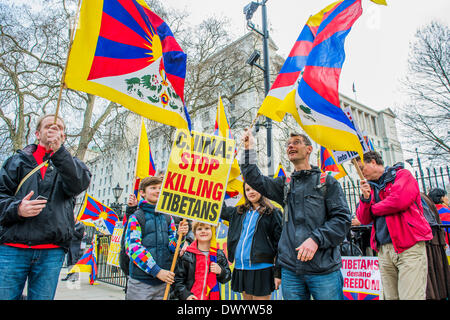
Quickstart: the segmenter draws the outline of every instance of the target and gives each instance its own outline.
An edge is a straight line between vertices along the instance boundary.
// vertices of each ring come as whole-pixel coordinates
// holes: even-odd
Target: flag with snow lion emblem
[[[99,231],[104,234],[108,235],[112,235],[114,230],[115,225],[118,220],[118,216],[113,210],[91,196],[86,193],[85,199],[83,205],[77,218],[78,221],[80,221],[86,225],[95,227]]]
[[[68,61],[65,83],[68,88],[85,92],[111,100],[144,117],[165,124],[179,128],[190,129],[190,119],[184,103],[184,86],[186,70],[186,55],[176,41],[168,25],[148,7],[144,0],[89,0],[82,3],[78,25]]]

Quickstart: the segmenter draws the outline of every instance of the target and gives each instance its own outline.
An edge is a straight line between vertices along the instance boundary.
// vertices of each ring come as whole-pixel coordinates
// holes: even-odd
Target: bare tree
[[[410,147],[405,149],[413,151],[418,148],[420,154],[424,155],[434,162],[448,163],[450,152],[450,57],[450,30],[448,25],[434,21],[417,31],[414,41],[410,44],[409,67],[409,74],[402,83],[411,100],[399,109],[399,119],[405,129],[406,145]]]
[[[75,11],[77,0],[46,0],[44,5],[52,10],[32,8],[28,5],[19,6],[4,4],[0,4],[0,135],[12,143],[3,143],[1,151],[3,158],[14,150],[19,149],[34,140],[34,126],[36,118],[40,115],[54,112],[58,95],[63,70],[67,58],[71,21]],[[109,118],[112,112],[118,108],[117,104],[88,94],[71,90],[63,90],[60,113],[68,124],[68,136],[67,145],[80,160],[85,157],[86,151],[96,136],[101,141],[102,123]],[[36,7],[38,2],[30,3]]]
[[[206,110],[215,109],[220,95],[228,114],[233,116],[228,119],[231,128],[248,126],[257,109],[258,101],[254,101],[253,105],[241,110],[234,109],[235,101],[242,95],[251,91],[259,92],[263,90],[263,73],[259,70],[255,70],[244,63],[257,44],[257,38],[239,39],[232,43],[231,38],[228,32],[230,22],[225,18],[209,18],[194,26],[185,26],[180,32],[174,32],[176,38],[187,55],[187,68],[185,86],[185,100],[191,119],[198,119],[199,115]],[[160,126],[155,123],[152,127],[157,128],[158,135],[164,135],[170,144],[175,128],[166,126]],[[168,24],[178,26],[180,17],[185,20],[186,16],[180,14],[175,17],[167,17]],[[211,131],[215,123],[211,122]]]

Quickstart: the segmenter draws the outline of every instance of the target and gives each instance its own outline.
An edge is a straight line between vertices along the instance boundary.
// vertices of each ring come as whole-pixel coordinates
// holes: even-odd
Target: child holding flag
[[[230,262],[235,262],[231,283],[233,291],[242,293],[245,300],[269,300],[272,292],[277,289],[280,282],[280,271],[274,267],[277,252],[278,242],[280,238],[282,229],[281,218],[281,212],[272,205],[269,200],[244,182],[244,191],[245,203],[237,207],[226,207],[224,203],[222,208],[221,219],[229,221],[228,240],[228,258]]]
[[[175,274],[169,270],[175,249],[177,240],[176,229],[174,221],[172,217],[155,211],[155,207],[159,196],[162,178],[158,177],[148,177],[141,180],[139,187],[139,193],[143,199],[138,204],[139,209],[129,217],[125,236],[126,238],[125,246],[127,254],[130,258],[129,269],[129,277],[126,296],[126,300],[163,300],[166,283],[173,284]],[[180,223],[178,233],[186,235],[189,228],[187,222]],[[138,215],[145,215],[145,224],[140,225]]]
[[[195,239],[186,249],[184,253],[178,260],[175,272],[175,280],[174,287],[175,293],[181,300],[220,300],[220,296],[218,282],[225,283],[229,281],[231,277],[231,272],[225,255],[223,251],[217,248],[217,244],[215,238],[215,228],[207,224],[200,222],[194,222],[192,227]]]

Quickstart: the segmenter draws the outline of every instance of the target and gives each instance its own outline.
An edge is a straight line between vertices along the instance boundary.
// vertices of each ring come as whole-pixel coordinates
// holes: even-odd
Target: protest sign
[[[113,266],[120,267],[119,261],[119,257],[121,244],[121,239],[123,235],[123,230],[124,230],[123,226],[121,222],[117,222],[114,229],[113,233],[111,237],[110,244],[108,249],[107,264]]]
[[[176,133],[160,194],[156,207],[156,211],[213,225],[217,225],[226,189],[229,174],[234,155],[235,141],[227,138],[193,131],[191,137],[188,130],[178,129]]]
[[[345,114],[355,127],[356,133],[363,149],[363,153],[370,151],[368,146],[365,140],[363,135],[360,130],[352,115],[351,110],[349,107],[347,107],[343,109],[343,110]],[[337,164],[341,164],[352,159],[357,157],[358,153],[354,151],[334,151],[333,149],[333,155]]]
[[[378,257],[358,257],[342,256],[342,266],[341,270],[344,280],[344,295],[346,299],[357,300],[378,299],[381,291],[381,281],[379,267]]]

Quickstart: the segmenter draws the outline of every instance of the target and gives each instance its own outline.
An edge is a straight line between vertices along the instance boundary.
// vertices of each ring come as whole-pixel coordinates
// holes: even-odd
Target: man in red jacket
[[[409,171],[403,168],[403,164],[399,164],[385,168],[381,157],[375,150],[364,154],[364,164],[357,158],[357,162],[366,180],[360,181],[360,187],[362,194],[356,214],[359,221],[363,224],[373,223],[371,234],[371,247],[378,252],[379,264],[382,286],[382,292],[380,299],[392,300],[405,299],[421,300],[425,299],[427,276],[427,259],[425,241],[430,240],[432,236],[431,229],[423,215],[423,211],[418,183]]]

